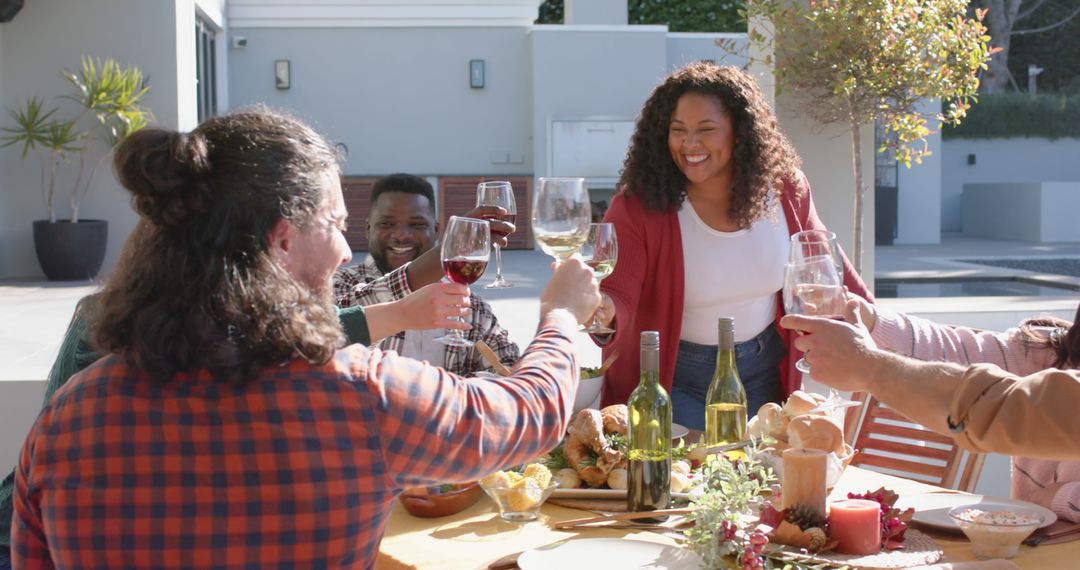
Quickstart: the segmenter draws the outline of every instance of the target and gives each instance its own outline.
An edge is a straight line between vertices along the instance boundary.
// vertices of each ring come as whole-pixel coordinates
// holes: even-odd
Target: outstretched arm
[[[1080,400],[1080,371],[1049,370],[1021,378],[992,365],[982,364],[965,367],[957,364],[919,361],[877,348],[853,306],[849,304],[849,317],[855,324],[814,317],[787,315],[780,323],[786,328],[807,332],[795,340],[796,348],[807,352],[816,379],[839,390],[868,391],[888,406],[932,430],[955,437],[960,444],[974,451],[1004,453],[1051,459],[1080,459],[1080,442],[1075,437],[1076,426],[1075,407]]]

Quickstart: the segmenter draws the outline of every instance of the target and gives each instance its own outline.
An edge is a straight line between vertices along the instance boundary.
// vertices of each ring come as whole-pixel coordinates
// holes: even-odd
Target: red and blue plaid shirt
[[[567,313],[546,316],[513,377],[475,381],[390,353],[353,346],[339,352],[329,363],[317,367],[299,360],[264,370],[258,379],[240,387],[214,382],[206,372],[179,376],[164,385],[151,382],[114,354],[103,358],[62,387],[43,410],[25,442],[17,471],[12,552],[15,568],[366,568],[372,566],[394,498],[405,487],[467,481],[537,456],[557,444],[571,414],[578,371],[570,339],[577,326]]]
[[[385,275],[381,272],[369,254],[361,265],[339,268],[334,275],[335,304],[343,308],[400,300],[411,293],[406,272],[407,264]],[[508,331],[501,327],[490,305],[474,294],[470,294],[471,329],[463,332],[466,338],[474,342],[483,341],[496,353],[500,362],[511,369],[519,358],[519,347],[509,339]],[[441,367],[461,375],[472,375],[480,371],[491,371],[491,367],[476,349],[445,345]],[[377,346],[385,351],[393,350],[406,356],[414,355],[404,354],[405,332],[403,331],[380,341]]]

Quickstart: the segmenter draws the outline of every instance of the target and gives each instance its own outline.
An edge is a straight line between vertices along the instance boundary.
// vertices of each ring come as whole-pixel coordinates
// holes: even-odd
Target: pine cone
[[[827,541],[827,536],[824,530],[819,527],[813,527],[805,530],[806,534],[810,535],[811,539],[809,550],[813,551],[817,551],[824,547]]]
[[[805,530],[816,527],[820,528],[824,528],[826,522],[824,516],[811,506],[803,504],[797,504],[790,509],[786,519],[789,522],[798,526],[801,530]]]

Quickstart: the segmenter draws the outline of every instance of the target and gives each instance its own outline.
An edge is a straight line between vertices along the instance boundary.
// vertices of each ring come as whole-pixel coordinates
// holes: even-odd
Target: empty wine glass
[[[807,258],[825,255],[832,257],[837,272],[842,278],[844,273],[841,249],[836,240],[836,234],[830,231],[822,230],[804,230],[792,234],[790,239],[789,262],[795,263]]]
[[[614,224],[610,223],[591,223],[588,236],[580,249],[580,253],[583,259],[594,271],[594,276],[598,284],[613,272],[618,256],[618,244]],[[584,330],[589,333],[604,334],[615,332],[611,328],[601,324],[597,315],[594,314],[591,324]]]
[[[534,194],[532,214],[532,224],[535,237],[544,252],[561,261],[569,257],[578,251],[587,238],[591,219],[591,206],[584,178],[548,178],[540,177]]]
[[[465,217],[451,216],[442,240],[441,249],[441,257],[444,273],[448,281],[459,284],[470,285],[480,278],[486,268],[489,259],[490,227],[488,221]],[[453,329],[434,340],[448,345],[467,348],[473,346],[473,342],[465,338],[459,330]]]
[[[799,262],[786,264],[782,294],[785,310],[789,314],[842,318],[844,313],[845,299],[842,282],[836,271],[833,258],[825,254],[806,258]],[[810,367],[803,357],[796,362],[797,369],[805,373],[810,373]]]
[[[506,222],[514,225],[516,218],[516,203],[511,183],[506,181],[492,181],[490,182],[481,182],[477,189],[477,206],[495,206],[503,208],[506,212],[505,214],[490,213],[481,215],[481,219]],[[485,285],[485,288],[509,288],[514,286],[503,278],[501,271],[501,248],[496,244],[492,244],[495,256],[496,274],[494,281]]]

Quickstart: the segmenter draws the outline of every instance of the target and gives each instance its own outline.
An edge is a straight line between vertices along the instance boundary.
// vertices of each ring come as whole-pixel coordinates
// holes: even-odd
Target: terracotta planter
[[[51,224],[48,220],[38,220],[33,222],[33,233],[35,249],[40,266],[50,281],[88,280],[96,276],[103,263],[107,241],[108,224],[106,220],[81,220],[75,223],[63,219]]]

